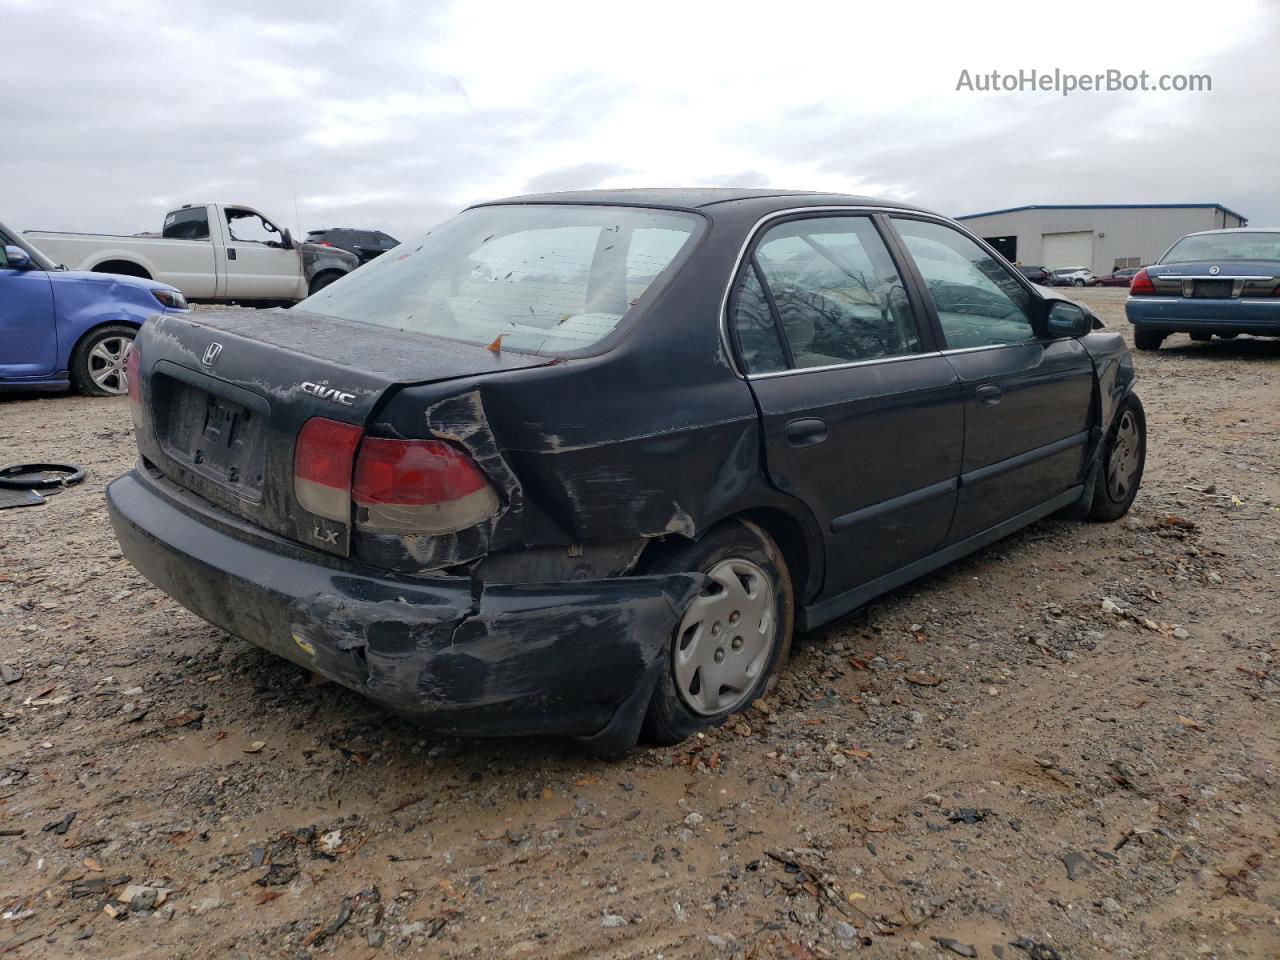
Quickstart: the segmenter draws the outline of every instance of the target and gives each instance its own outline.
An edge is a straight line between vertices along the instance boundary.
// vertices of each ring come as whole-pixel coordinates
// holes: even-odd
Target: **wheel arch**
[[[819,593],[825,573],[825,553],[816,522],[809,518],[802,518],[777,503],[748,507],[729,513],[708,524],[693,535],[675,534],[652,540],[646,545],[635,565],[636,570],[643,570],[659,551],[666,549],[671,542],[699,541],[711,531],[731,522],[746,521],[762,529],[777,545],[787,566],[795,592],[797,607],[809,603]]]
[[[153,273],[143,264],[136,260],[122,257],[115,256],[106,258],[89,268],[91,272],[116,275],[129,276],[150,280],[154,279]]]

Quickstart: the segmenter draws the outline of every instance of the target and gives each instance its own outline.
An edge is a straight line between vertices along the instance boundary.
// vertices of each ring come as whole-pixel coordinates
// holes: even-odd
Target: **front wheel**
[[[135,328],[123,325],[108,325],[91,331],[77,345],[71,357],[69,372],[73,383],[79,392],[91,396],[115,396],[127,393],[128,385],[125,365],[137,332]]]
[[[664,666],[646,715],[642,734],[651,742],[670,745],[719,723],[748,706],[769,687],[789,652],[794,622],[794,599],[790,575],[780,550],[768,534],[753,523],[734,520],[717,527],[699,541],[663,551],[644,571],[650,573],[697,572],[709,578],[702,592],[689,603],[664,655]]]
[[[1105,438],[1101,474],[1096,482],[1089,519],[1106,522],[1117,520],[1128,512],[1140,486],[1144,469],[1147,437],[1145,415],[1141,402],[1136,396],[1131,395],[1122,401]]]
[[[1085,286],[1085,281],[1081,278],[1077,278],[1073,280],[1073,286],[1081,287]]]
[[[1166,336],[1163,332],[1140,326],[1134,326],[1134,337],[1135,345],[1139,350],[1148,351],[1158,350]]]

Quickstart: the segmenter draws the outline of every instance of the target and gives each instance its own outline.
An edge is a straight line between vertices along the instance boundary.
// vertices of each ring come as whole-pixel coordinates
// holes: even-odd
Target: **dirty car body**
[[[472,735],[566,733],[610,749],[632,743],[682,611],[705,585],[702,573],[649,573],[651,552],[672,541],[692,541],[736,517],[761,526],[781,545],[795,590],[798,627],[810,629],[1047,514],[1089,502],[1110,412],[1132,391],[1133,370],[1122,340],[1074,304],[1085,324],[1068,333],[1045,326],[1056,294],[1034,287],[955,223],[922,211],[847,196],[736,190],[593,191],[520,198],[470,208],[417,244],[406,244],[290,310],[156,318],[139,338],[134,413],[140,462],[108,488],[112,520],[126,556],[154,583],[204,619],[436,728]],[[860,331],[847,337],[789,318],[808,301],[847,298],[842,317],[874,324],[870,285],[837,294],[823,271],[853,272],[827,245],[858,237],[875,246],[891,276],[896,348]],[[1002,287],[965,292],[965,260],[947,252],[953,234],[994,262],[1028,317],[1025,336],[990,306]],[[782,321],[765,351],[746,302],[766,259]],[[803,232],[819,220],[835,240]],[[984,316],[1006,333],[983,333]]]

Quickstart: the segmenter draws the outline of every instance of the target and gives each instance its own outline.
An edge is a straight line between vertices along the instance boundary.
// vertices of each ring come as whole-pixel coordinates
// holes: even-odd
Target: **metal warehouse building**
[[[1101,275],[1120,268],[1142,266],[1156,261],[1178,238],[1196,231],[1245,226],[1247,219],[1220,204],[1164,204],[1158,205],[1116,204],[1108,205],[1030,205],[962,216],[957,219],[1003,254],[1012,263],[1053,269],[1084,266]]]

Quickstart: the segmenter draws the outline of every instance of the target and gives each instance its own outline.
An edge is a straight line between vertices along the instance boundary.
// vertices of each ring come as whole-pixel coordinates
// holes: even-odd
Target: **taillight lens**
[[[128,396],[132,407],[141,408],[142,403],[140,385],[140,352],[135,339],[126,357],[124,368]]]
[[[356,505],[356,526],[370,532],[424,534],[454,532],[465,529],[495,515],[500,505],[497,494],[483,473],[468,454],[446,442],[438,440],[403,440],[368,437],[360,447],[355,469],[352,499]]]
[[[1150,295],[1154,295],[1156,292],[1154,285],[1145,268],[1138,271],[1134,276],[1132,280],[1129,292],[1129,296]]]
[[[294,461],[294,483],[296,499],[303,508],[318,515],[346,523],[350,521],[352,477],[355,454],[363,432],[361,426],[320,418],[312,418],[305,423],[297,438]]]

